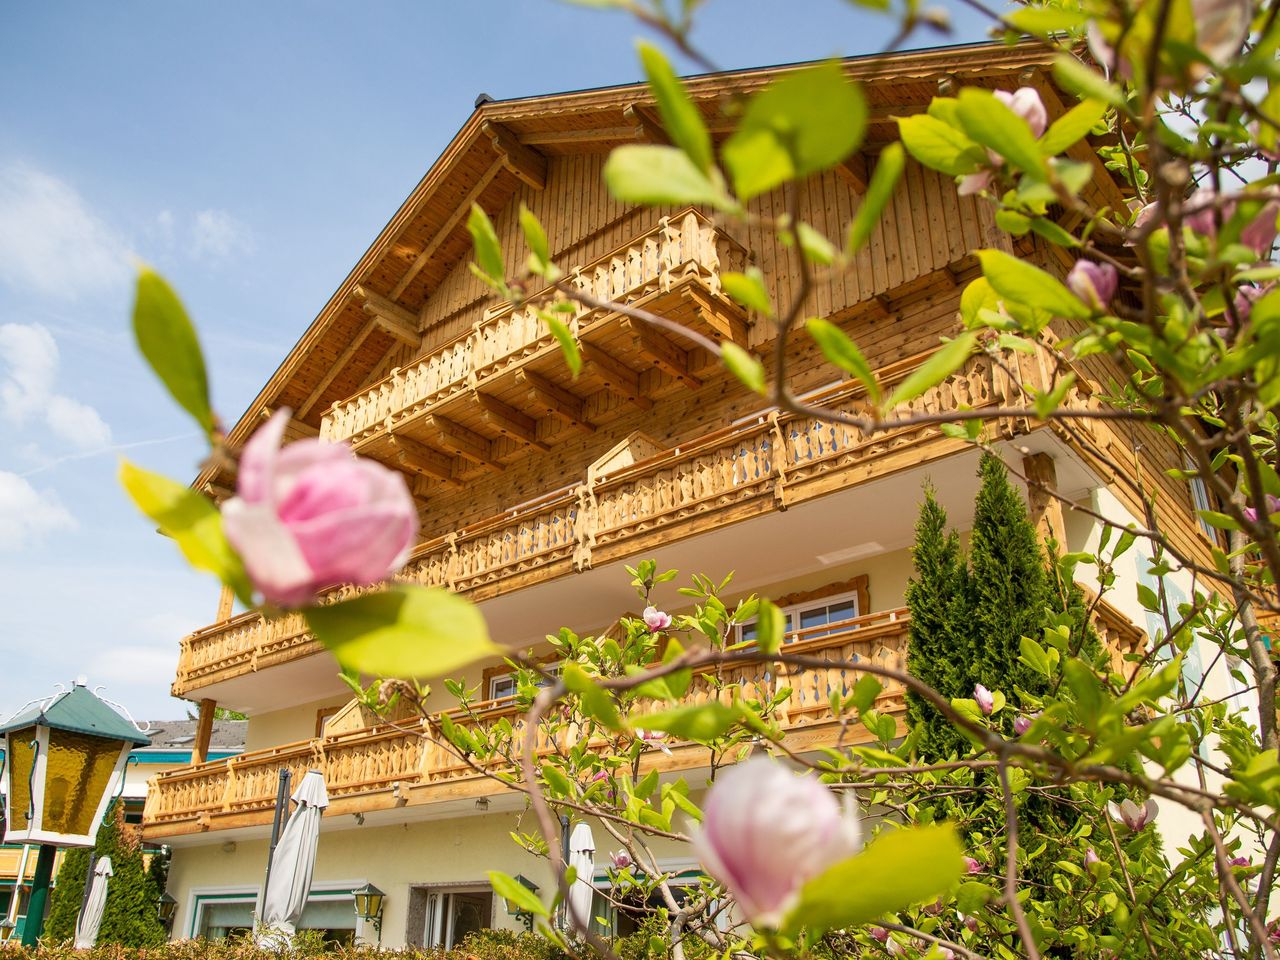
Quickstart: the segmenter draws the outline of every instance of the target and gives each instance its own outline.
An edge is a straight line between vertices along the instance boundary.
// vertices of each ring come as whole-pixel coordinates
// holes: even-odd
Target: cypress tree
[[[952,629],[957,613],[957,605],[963,603],[965,572],[958,534],[946,531],[946,512],[937,502],[932,489],[927,488],[917,524],[913,559],[916,575],[909,580],[905,600],[911,616],[907,660],[908,671],[947,698],[970,695],[963,692],[968,673],[966,667],[967,651],[957,648],[961,637]],[[919,732],[919,748],[923,754],[941,756],[963,751],[966,742],[931,704],[914,692],[905,694],[909,725]]]
[[[1037,531],[1029,519],[1023,499],[1009,481],[1002,461],[990,453],[983,455],[979,470],[982,484],[976,501],[969,555],[968,597],[963,622],[955,625],[970,637],[969,649],[973,652],[974,680],[993,690],[999,689],[1014,703],[1016,686],[1033,693],[1044,692],[1046,679],[1019,661],[1022,636],[1040,638],[1049,596],[1049,585]]]
[[[94,850],[98,858],[110,856],[113,870],[98,939],[99,944],[113,943],[128,947],[159,946],[167,937],[157,915],[157,902],[161,891],[145,865],[140,843],[124,829],[123,805],[117,804],[105,819],[97,834]],[[51,942],[72,940],[83,897],[89,862],[89,849],[68,850],[59,869],[44,936]]]

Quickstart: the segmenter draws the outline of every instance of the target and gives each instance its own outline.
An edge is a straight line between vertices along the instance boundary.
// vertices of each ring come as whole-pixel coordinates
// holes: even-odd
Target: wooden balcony
[[[475,770],[446,746],[427,735],[428,725],[422,720],[315,739],[158,774],[148,792],[144,817],[144,838],[151,840],[202,831],[269,824],[280,767],[292,769],[295,781],[311,768],[324,772],[331,802],[326,817],[499,793],[508,789]],[[724,688],[717,692],[705,676],[696,677],[685,702],[706,702],[713,698],[765,700],[784,686],[793,691],[778,714],[789,746],[797,750],[842,743],[864,742],[869,736],[861,727],[844,728],[830,713],[831,692],[848,693],[859,677],[842,665],[859,659],[898,669],[903,668],[908,626],[904,610],[893,610],[801,632],[786,648],[789,652],[816,654],[832,661],[831,667],[786,674],[766,665],[742,665],[723,671]],[[673,744],[670,758],[655,750],[646,754],[645,765],[668,769],[694,768],[706,762],[706,752],[694,745]],[[480,707],[478,720],[453,714],[455,721],[463,725],[486,724],[510,717],[517,731],[524,729],[521,714],[508,704],[493,702]],[[877,700],[877,709],[900,718],[904,709],[902,686],[888,682]],[[568,744],[540,740],[540,751],[546,755]]]
[[[562,314],[586,361],[582,377],[573,379],[547,326],[533,308],[505,302],[487,311],[468,334],[439,348],[346,401],[335,404],[322,420],[321,438],[351,441],[360,453],[399,465],[429,480],[458,486],[469,474],[501,469],[507,462],[536,449],[544,451],[574,428],[592,429],[586,403],[594,393],[608,392],[633,405],[648,406],[641,374],[655,367],[694,388],[689,342],[636,325],[619,313],[577,305],[573,313]],[[599,299],[642,307],[717,339],[748,343],[744,312],[721,291],[720,271],[743,269],[746,251],[700,213],[690,209],[663,219],[658,227],[612,253],[571,271],[565,279],[572,286]]]
[[[916,425],[869,437],[855,428],[767,410],[694,441],[608,473],[589,472],[584,479],[477,524],[448,533],[421,545],[400,575],[402,581],[449,588],[479,600],[632,555],[670,541],[795,505],[843,488],[891,474],[963,448],[963,442],[944,437],[933,425]],[[183,638],[173,695],[188,696],[198,689],[321,652],[299,613],[269,618],[251,611]],[[924,411],[968,406],[977,409],[1005,404],[1016,389],[1006,372],[979,355],[960,373],[917,399],[910,409]],[[854,411],[866,398],[859,384],[843,384],[808,399],[811,404],[839,411]],[[889,385],[911,373],[920,360],[916,358],[881,372]],[[354,587],[333,591],[334,598],[353,594]],[[1037,382],[1029,369],[1026,382]]]

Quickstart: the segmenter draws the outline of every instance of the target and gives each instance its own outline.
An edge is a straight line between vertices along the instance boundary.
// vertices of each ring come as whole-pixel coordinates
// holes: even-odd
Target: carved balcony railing
[[[335,404],[323,418],[319,436],[329,440],[350,440],[360,444],[392,432],[403,433],[407,425],[435,410],[444,410],[453,420],[458,414],[448,409],[450,400],[465,400],[471,392],[538,357],[555,361],[556,341],[533,308],[506,303],[487,311],[470,332],[389,376],[349,399]],[[721,294],[720,271],[741,269],[745,262],[745,250],[698,211],[689,209],[661,220],[658,227],[609,254],[569,272],[564,281],[597,299],[630,304],[643,302],[646,307],[673,316],[668,300],[687,295],[692,287],[733,314],[741,313]],[[564,315],[573,336],[586,343],[603,343],[620,319],[616,313],[578,305],[574,313]],[[563,389],[575,389],[562,362],[548,362],[538,372]],[[740,339],[745,327],[740,320],[728,320],[705,331],[714,337]],[[705,313],[689,317],[692,326],[707,322]],[[610,349],[619,360],[627,359]]]
[[[856,427],[826,422],[817,417],[782,414],[775,409],[618,470],[560,489],[482,522],[441,536],[421,545],[399,576],[402,581],[449,588],[478,600],[632,554],[727,523],[742,520],[920,464],[962,448],[963,443],[944,436],[934,424],[914,424],[868,436]],[[182,640],[174,696],[186,696],[193,690],[320,651],[297,613],[268,619],[252,611],[195,632]],[[1004,369],[982,355],[974,357],[959,373],[912,402],[900,415],[966,406],[973,409],[1007,406],[1017,389]],[[851,413],[866,399],[860,385],[844,384],[808,399],[811,405]],[[918,357],[881,372],[888,385],[908,375],[920,361]],[[1034,369],[1028,369],[1023,382],[1042,388]],[[336,599],[356,592],[349,586],[332,592]]]
[[[289,768],[297,779],[310,769],[323,771],[331,803],[328,814],[342,814],[501,792],[505,788],[485,776],[432,736],[427,722],[420,719],[291,744],[158,774],[147,793],[143,833],[149,840],[196,831],[269,823],[281,767]],[[903,668],[907,633],[905,610],[892,610],[800,632],[784,650],[818,656],[831,662],[831,667],[788,672],[763,664],[738,664],[721,671],[723,686],[717,690],[706,675],[695,677],[684,702],[697,703],[741,697],[762,701],[786,686],[793,691],[777,714],[787,737],[803,750],[835,741],[840,725],[830,712],[831,693],[851,691],[859,676],[847,664],[861,660],[896,669]],[[481,705],[476,718],[453,714],[458,724],[491,723],[502,717],[511,719],[518,737],[524,728],[523,716],[506,702]],[[699,748],[673,744],[672,758],[652,751],[645,762],[658,766],[689,767],[704,761]],[[904,712],[903,690],[899,684],[887,681],[877,700],[877,708],[896,717]],[[539,748],[544,754],[567,745],[553,742],[540,732]],[[857,742],[866,731],[846,730],[844,742]]]

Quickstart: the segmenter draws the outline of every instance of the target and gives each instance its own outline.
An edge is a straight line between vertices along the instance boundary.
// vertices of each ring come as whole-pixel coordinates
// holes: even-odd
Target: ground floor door
[[[408,939],[411,945],[447,949],[460,945],[468,934],[490,928],[493,923],[493,894],[491,889],[447,888],[414,887],[411,892],[410,921],[421,917],[421,926],[410,930]]]

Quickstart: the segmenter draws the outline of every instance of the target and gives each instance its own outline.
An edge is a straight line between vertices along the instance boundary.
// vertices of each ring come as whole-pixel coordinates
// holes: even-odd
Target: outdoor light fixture
[[[380,922],[385,894],[381,890],[369,883],[352,891],[355,903],[356,916],[366,921],[373,922],[380,927]]]
[[[106,811],[123,786],[125,767],[133,747],[150,745],[150,740],[131,720],[127,720],[77,681],[72,688],[32,703],[0,726],[1,746],[6,757],[3,786],[8,802],[4,843],[39,844],[22,944],[34,947],[41,935],[56,847],[92,847]]]
[[[166,892],[161,895],[157,903],[157,914],[159,921],[167,927],[173,921],[178,901]]]
[[[533,923],[533,915],[524,909],[512,899],[503,898],[508,914],[522,921],[527,930],[532,931]],[[519,873],[514,879],[533,894],[539,890],[538,885]]]
[[[15,922],[7,917],[0,922],[0,944],[6,944],[11,940],[16,928]]]

